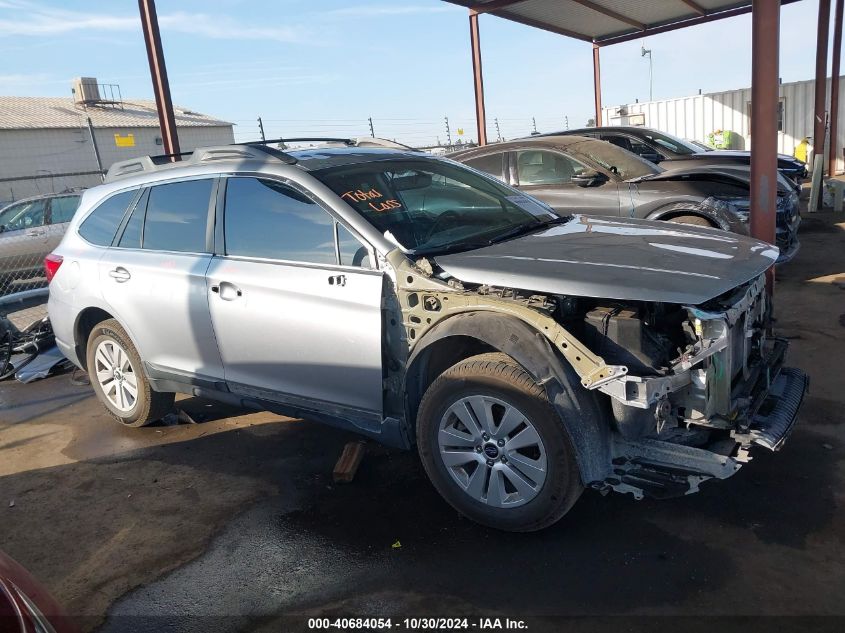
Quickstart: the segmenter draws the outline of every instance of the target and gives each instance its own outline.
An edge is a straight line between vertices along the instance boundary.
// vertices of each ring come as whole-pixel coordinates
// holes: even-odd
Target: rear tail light
[[[59,269],[63,261],[63,256],[51,253],[46,256],[44,263],[46,274],[47,282],[50,283]]]

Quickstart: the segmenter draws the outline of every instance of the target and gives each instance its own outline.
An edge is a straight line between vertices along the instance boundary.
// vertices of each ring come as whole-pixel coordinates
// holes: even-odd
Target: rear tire
[[[714,225],[708,220],[700,216],[692,215],[682,215],[668,219],[669,222],[693,225],[714,228]]]
[[[90,382],[98,398],[112,416],[125,427],[141,427],[160,419],[173,409],[174,393],[160,393],[153,390],[143,371],[142,361],[129,336],[116,320],[110,319],[96,325],[89,336],[86,357]]]
[[[458,511],[478,523],[501,530],[525,532],[539,530],[556,522],[571,508],[583,490],[574,448],[558,414],[547,398],[544,389],[513,359],[500,352],[472,357],[456,364],[439,376],[426,391],[419,408],[417,430],[418,450],[426,472],[438,492]]]

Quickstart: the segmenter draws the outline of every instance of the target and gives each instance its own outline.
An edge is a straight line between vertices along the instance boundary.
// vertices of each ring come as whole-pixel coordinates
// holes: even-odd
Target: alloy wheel
[[[489,396],[476,395],[462,398],[451,405],[441,419],[438,431],[438,445],[441,460],[452,478],[464,492],[475,500],[493,507],[517,507],[530,501],[541,491],[547,475],[547,459],[544,444],[536,428],[524,414],[511,404]]]
[[[95,351],[95,372],[96,378],[103,393],[111,405],[121,412],[128,413],[134,408],[138,397],[138,389],[137,376],[126,351],[115,340],[105,340],[100,342]]]

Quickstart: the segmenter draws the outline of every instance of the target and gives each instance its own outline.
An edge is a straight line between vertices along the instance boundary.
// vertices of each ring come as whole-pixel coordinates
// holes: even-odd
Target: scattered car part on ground
[[[778,450],[792,429],[807,385],[803,372],[783,368],[786,342],[769,335],[771,308],[763,278],[778,256],[777,248],[743,236],[705,228],[634,219],[556,214],[548,205],[473,169],[415,152],[351,147],[283,152],[257,143],[197,150],[181,163],[156,164],[149,156],[113,165],[104,184],[85,193],[79,212],[54,255],[49,307],[59,349],[78,366],[87,368],[97,397],[121,424],[140,427],[168,413],[176,391],[323,421],[398,447],[417,447],[433,484],[457,510],[483,524],[516,532],[540,529],[561,518],[585,487],[661,497],[692,493],[707,479],[728,477],[738,470],[756,444]]]
[[[572,135],[587,136],[604,140],[632,152],[653,163],[660,163],[665,169],[671,169],[709,164],[722,166],[732,164],[750,167],[751,152],[738,150],[717,150],[698,143],[685,140],[655,129],[641,126],[607,126],[561,131],[547,135]],[[778,170],[797,186],[808,176],[807,165],[793,156],[778,153]]]
[[[46,376],[53,368],[67,360],[56,347],[51,325],[47,316],[33,322],[20,332],[6,317],[0,315],[0,380],[15,376],[25,383],[35,379],[42,373]]]
[[[488,173],[548,204],[559,213],[580,213],[667,220],[678,223],[715,227],[745,235],[749,235],[750,175],[748,168],[731,164],[721,166],[701,165],[665,170],[616,145],[588,137],[543,135],[452,153],[451,158]],[[778,264],[792,259],[799,249],[798,228],[800,223],[799,200],[791,185],[781,175],[776,208],[777,244],[780,249]]]
[[[79,204],[81,193],[69,193],[44,195],[17,201],[0,209],[0,296],[45,285],[43,262],[45,256],[57,246]]]

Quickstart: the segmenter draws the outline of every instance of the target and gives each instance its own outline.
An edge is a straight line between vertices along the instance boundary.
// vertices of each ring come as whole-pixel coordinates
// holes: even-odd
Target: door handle
[[[42,236],[46,234],[46,231],[42,230],[32,230],[27,233],[27,235],[33,237],[37,237]]]
[[[118,267],[108,272],[109,276],[116,280],[119,284],[127,281],[132,277],[129,271],[122,267]]]
[[[329,285],[344,286],[346,285],[346,276],[342,274],[341,275],[331,276],[328,277],[328,281]]]
[[[243,293],[240,288],[229,282],[224,281],[217,285],[211,285],[210,290],[215,293],[219,294],[220,298],[227,301],[231,301],[243,296]]]

